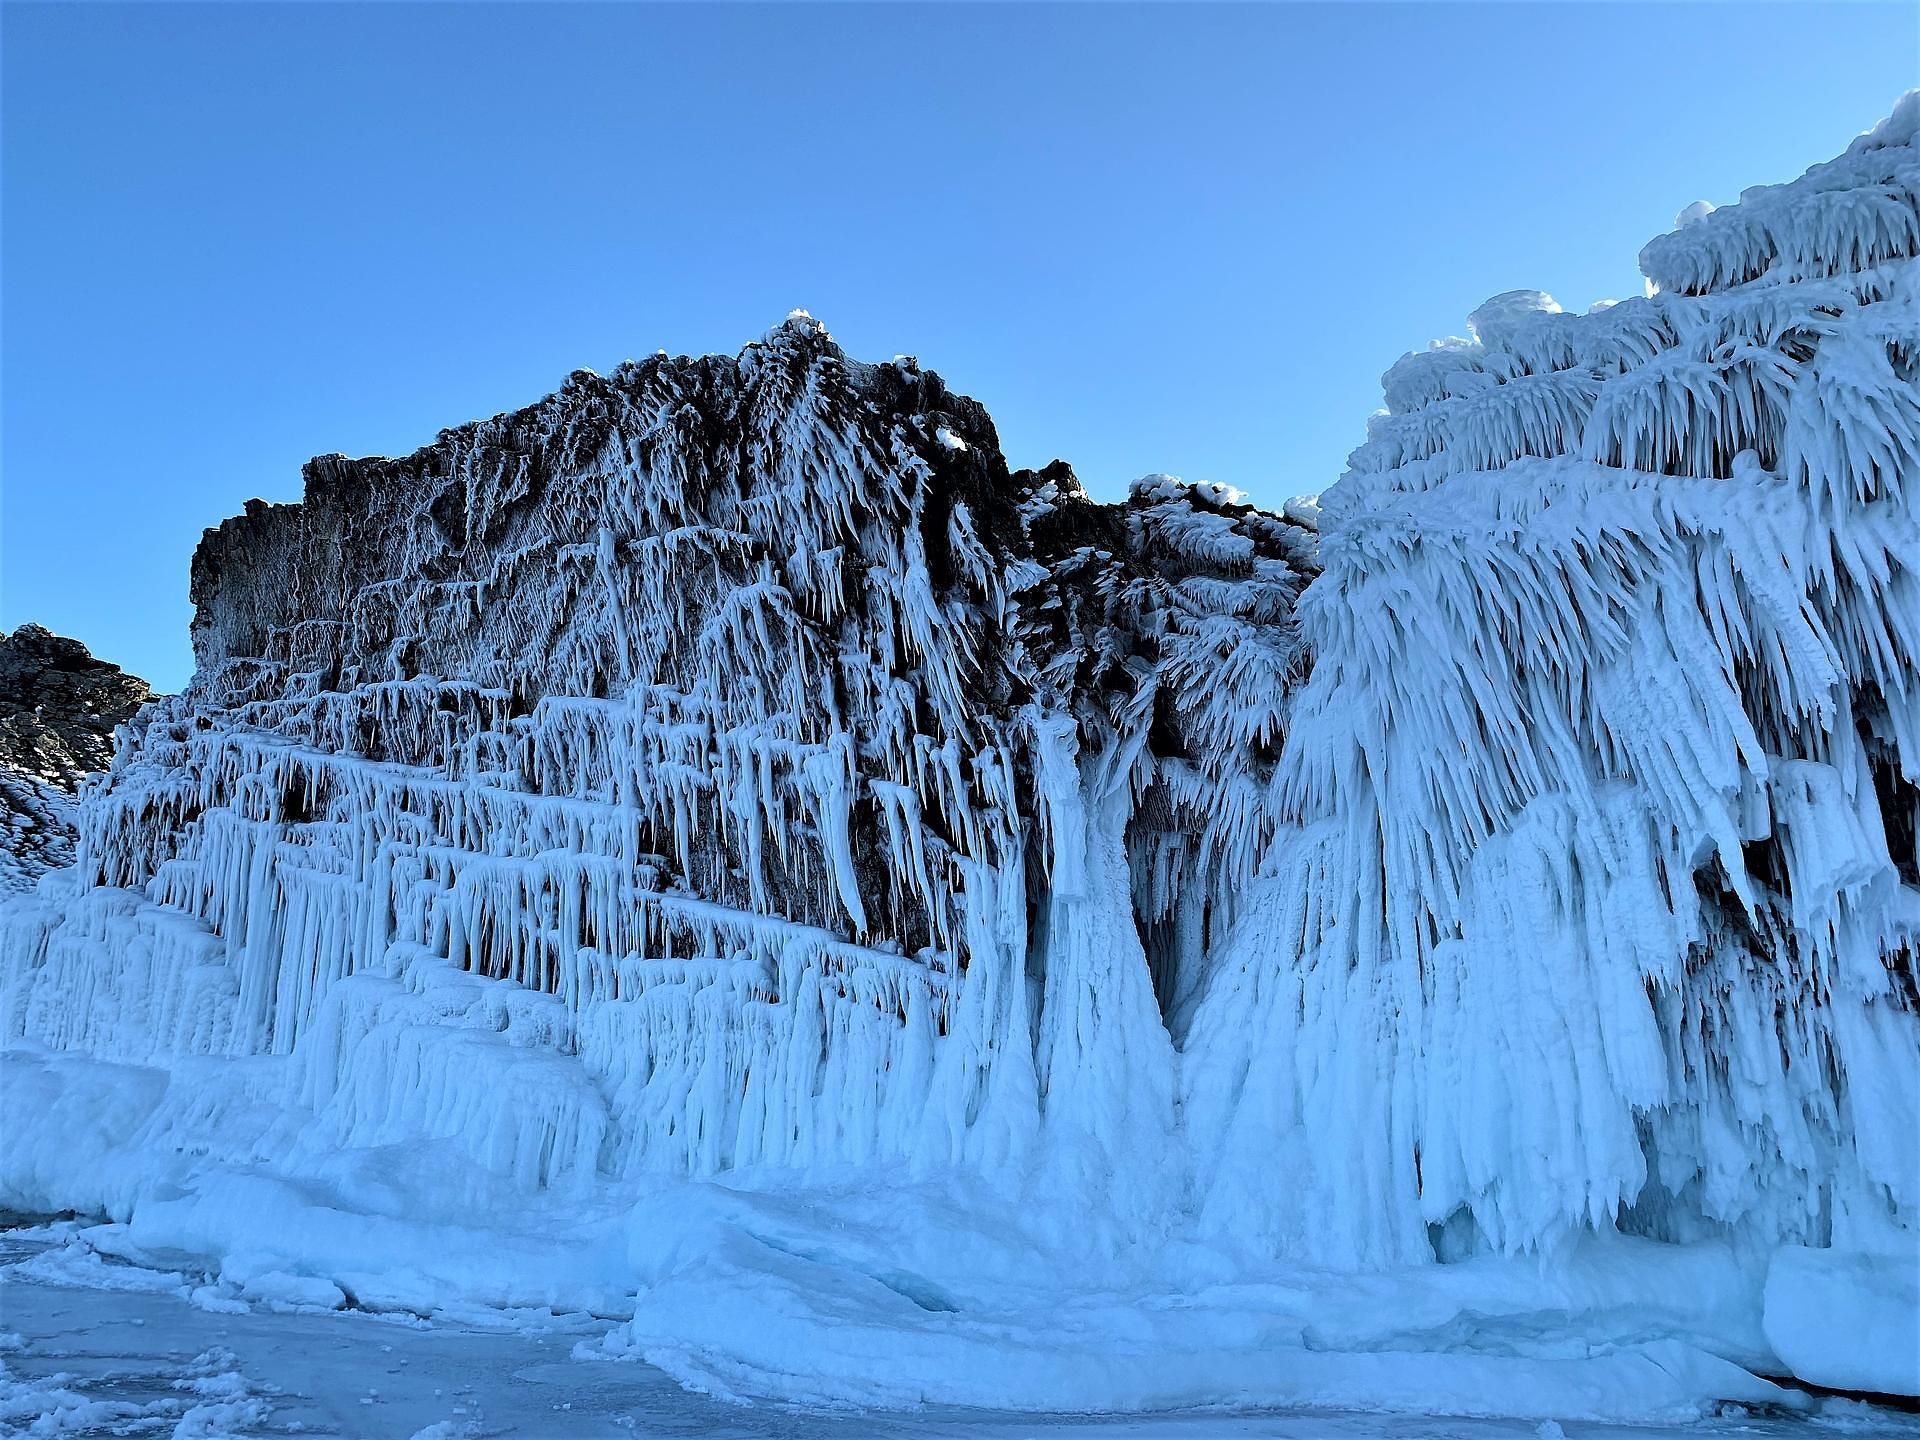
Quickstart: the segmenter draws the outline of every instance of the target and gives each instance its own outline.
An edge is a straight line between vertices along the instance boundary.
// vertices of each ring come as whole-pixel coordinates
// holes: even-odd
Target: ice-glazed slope
[[[1688,222],[1642,252],[1655,293],[1574,316],[1529,291],[1498,297],[1474,317],[1475,336],[1406,357],[1385,375],[1387,407],[1322,503],[1324,571],[1298,607],[1315,669],[1294,703],[1276,790],[1289,822],[1193,1027],[1186,1113],[1204,1119],[1209,1224],[1236,1233],[1254,1224],[1289,1251],[1369,1262],[1549,1245],[1577,1227],[1888,1248],[1912,1278],[1920,1217],[1920,1008],[1914,944],[1920,921],[1920,531],[1913,502],[1920,483],[1920,98],[1914,96],[1836,161]],[[1278,1170],[1290,1175],[1288,1204],[1260,1204]]]
[[[73,862],[73,795],[85,775],[106,770],[112,758],[115,727],[131,719],[151,695],[146,683],[91,655],[81,642],[54,635],[38,624],[24,624],[9,635],[0,633],[0,890],[27,888],[48,870]]]

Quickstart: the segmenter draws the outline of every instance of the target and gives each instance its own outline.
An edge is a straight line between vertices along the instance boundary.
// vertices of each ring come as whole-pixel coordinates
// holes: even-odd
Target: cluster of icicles
[[[303,506],[256,507],[212,536],[196,560],[198,674],[190,692],[147,711],[81,812],[78,865],[6,921],[5,1033],[145,1063],[183,1054],[295,1056],[320,1128],[348,1145],[424,1137],[462,1142],[479,1165],[542,1187],[645,1168],[693,1173],[881,1158],[931,1165],[1004,1158],[1035,1130],[1042,1006],[1065,1017],[1064,968],[1029,969],[1042,927],[1076,931],[1079,914],[1038,909],[1053,851],[1083,843],[1077,773],[1082,728],[1114,781],[1144,866],[1102,853],[1100,901],[1131,942],[1147,1022],[1160,1023],[1131,898],[1171,920],[1155,949],[1165,986],[1192,991],[1197,936],[1217,927],[1272,832],[1259,799],[1272,759],[1196,747],[1157,776],[1143,742],[1149,726],[1200,737],[1224,698],[1206,655],[1237,656],[1270,714],[1299,650],[1287,617],[1311,566],[1312,534],[1210,490],[1162,482],[1125,507],[1096,507],[1068,476],[1009,476],[984,413],[910,365],[857,366],[808,317],[794,316],[732,362],[651,360],[602,379],[582,373],[540,406],[452,433],[409,462],[315,461]],[[1177,832],[1197,810],[1216,817],[1201,846]]]
[[[1265,860],[1266,884],[1225,951],[1188,1041],[1188,1114],[1206,1117],[1207,1220],[1222,1228],[1260,1227],[1280,1247],[1382,1260],[1545,1245],[1580,1224],[1685,1240],[1731,1228],[1770,1241],[1875,1245],[1920,1223],[1920,854],[1920,532],[1913,501],[1920,478],[1920,96],[1834,162],[1686,224],[1642,253],[1655,293],[1574,317],[1529,291],[1498,297],[1474,316],[1475,337],[1406,357],[1384,377],[1388,408],[1322,503],[1322,573],[1299,603],[1315,669],[1293,700],[1273,799],[1289,823]]]
[[[1360,1266],[1540,1247],[1579,1227],[1848,1243],[1920,1226],[1920,853],[1920,535],[1911,498],[1920,468],[1920,100],[1837,160],[1686,225],[1642,254],[1657,293],[1575,317],[1518,292],[1385,376],[1388,408],[1319,507],[1321,537],[1219,491],[1151,477],[1120,507],[1093,506],[1059,473],[1007,475],[985,415],[909,365],[860,367],[798,317],[734,360],[648,361],[447,437],[411,462],[317,462],[305,507],[262,508],[220,532],[233,554],[196,575],[201,673],[189,695],[149,710],[82,809],[78,864],[0,916],[0,1034],[119,1057],[292,1054],[316,1123],[349,1145],[428,1134],[533,1187],[625,1173],[877,1161],[1075,1176],[1107,1206],[1160,1209],[1225,1244]]]

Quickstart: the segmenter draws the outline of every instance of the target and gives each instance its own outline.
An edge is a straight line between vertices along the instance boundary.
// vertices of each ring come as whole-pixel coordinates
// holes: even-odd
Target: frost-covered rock
[[[131,719],[151,695],[145,683],[94,657],[81,642],[54,635],[41,626],[26,623],[10,634],[0,633],[0,890],[28,888],[44,871],[71,863],[73,856],[73,797],[85,775],[106,770],[112,758],[115,727]]]
[[[1445,1392],[1414,1352],[1506,1357],[1472,1383],[1569,1416],[1682,1415],[1720,1398],[1775,1400],[1761,1298],[1767,1255],[1785,1245],[1894,1251],[1920,1233],[1920,725],[1918,101],[1828,166],[1689,220],[1644,254],[1657,293],[1573,315],[1537,291],[1511,291],[1383,378],[1387,403],[1338,484],[1272,515],[1229,487],[1146,476],[1120,505],[1092,504],[1066,464],[1009,474],[986,413],[910,361],[861,365],[798,312],[738,356],[631,363],[395,460],[314,460],[300,505],[260,505],[208,534],[193,564],[197,673],[188,693],[150,709],[81,810],[78,861],[0,917],[0,1062],[38,1120],[0,1158],[0,1205],[105,1210],[121,1250],[199,1254],[361,1304],[527,1303],[630,1316],[624,1341],[695,1382],[824,1398],[1095,1405],[1065,1334],[1096,1337],[1112,1404],[1350,1402],[1397,1376]]]
[[[1164,483],[1117,507],[1092,504],[1066,467],[1009,475],[985,411],[913,365],[850,362],[811,318],[796,314],[736,358],[650,359],[601,378],[581,371],[540,405],[457,430],[406,460],[312,461],[302,504],[260,504],[208,534],[193,561],[197,673],[187,693],[153,710],[82,817],[78,895],[15,917],[11,1031],[123,1055],[296,1053],[308,1067],[305,1096],[345,1142],[441,1136],[536,1187],[634,1169],[705,1173],[759,1163],[992,1160],[1026,1148],[1044,1117],[1100,1157],[1129,1142],[1141,1115],[1086,1078],[1110,1070],[1151,1094],[1157,1143],[1172,1123],[1172,1055],[1159,1014],[1200,990],[1208,931],[1222,929],[1270,831],[1261,800],[1298,659],[1291,604],[1313,569],[1313,536],[1216,488]],[[105,971],[122,994],[110,1011],[83,998]],[[435,964],[483,985],[458,1004]],[[473,1043],[503,1027],[519,1048]]]

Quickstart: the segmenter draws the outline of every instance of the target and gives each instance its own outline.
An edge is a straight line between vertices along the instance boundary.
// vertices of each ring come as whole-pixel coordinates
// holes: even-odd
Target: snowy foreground
[[[1572,315],[1535,291],[1496,296],[1457,338],[1396,362],[1351,469],[1316,499],[1265,512],[1226,488],[1146,476],[1121,504],[1095,504],[1064,465],[1010,472],[986,412],[909,359],[864,365],[799,312],[733,357],[650,357],[390,460],[314,460],[300,505],[250,504],[195,553],[194,683],[124,726],[111,772],[81,795],[74,862],[0,909],[0,1207],[86,1217],[85,1255],[192,1277],[179,1322],[375,1334],[361,1318],[242,1319],[281,1304],[471,1324],[528,1312],[597,1317],[580,1368],[763,1402],[1077,1413],[1306,1408],[1621,1424],[1710,1421],[1731,1405],[1813,1414],[1812,1387],[1920,1396],[1920,91],[1833,161],[1718,210],[1694,207],[1641,254],[1651,293]],[[437,1331],[421,1343],[495,1356],[506,1342]]]
[[[184,1275],[105,1265],[66,1237],[44,1231],[0,1233],[0,1434],[167,1436],[188,1440],[297,1434],[358,1440],[463,1440],[467,1437],[707,1437],[711,1440],[961,1440],[1105,1440],[1368,1440],[1687,1440],[1739,1436],[1762,1440],[1908,1440],[1920,1437],[1920,1417],[1832,1398],[1792,1417],[1732,1405],[1715,1418],[1664,1428],[1317,1411],[1188,1413],[1151,1418],[1047,1415],[1021,1417],[931,1408],[904,1415],[730,1404],[691,1393],[652,1367],[607,1364],[592,1357],[603,1326],[584,1318],[494,1314],[486,1327],[396,1321],[391,1315],[331,1314],[285,1301],[253,1304],[199,1294]]]

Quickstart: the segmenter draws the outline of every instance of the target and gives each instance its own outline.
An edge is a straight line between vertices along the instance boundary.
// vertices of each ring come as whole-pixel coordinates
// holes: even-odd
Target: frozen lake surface
[[[0,1435],[165,1436],[194,1440],[223,1436],[317,1436],[370,1440],[477,1440],[482,1437],[707,1437],[717,1440],[893,1440],[897,1437],[1176,1440],[1356,1440],[1360,1437],[1446,1440],[1661,1440],[1737,1436],[1761,1440],[1814,1440],[1843,1436],[1920,1440],[1920,1417],[1830,1400],[1812,1420],[1734,1414],[1700,1425],[1660,1428],[1312,1412],[1135,1417],[1025,1416],[934,1409],[904,1413],[806,1412],[776,1406],[721,1403],[687,1391],[646,1363],[575,1359],[575,1343],[598,1336],[606,1324],[583,1319],[493,1329],[353,1312],[210,1310],[181,1294],[173,1276],[107,1266],[84,1284],[48,1265],[45,1239],[0,1233]]]

